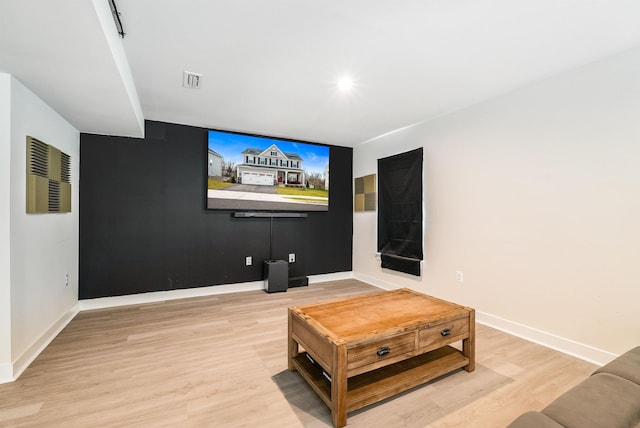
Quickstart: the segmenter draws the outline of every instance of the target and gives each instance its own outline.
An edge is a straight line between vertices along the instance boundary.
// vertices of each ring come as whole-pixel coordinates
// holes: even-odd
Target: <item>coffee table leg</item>
[[[347,358],[347,353],[346,344],[340,344],[334,348],[333,357],[333,368],[331,388],[331,405],[332,419],[335,427],[340,428],[346,425],[347,413],[346,409],[347,401],[347,372],[346,368]]]
[[[470,308],[469,317],[469,338],[463,340],[462,346],[463,348],[463,355],[469,359],[469,364],[463,368],[467,371],[471,372],[475,370],[475,310]]]
[[[299,350],[298,343],[292,338],[293,322],[293,318],[291,310],[289,310],[288,315],[288,369],[291,371],[295,371],[295,368],[292,363],[293,359],[299,355]]]

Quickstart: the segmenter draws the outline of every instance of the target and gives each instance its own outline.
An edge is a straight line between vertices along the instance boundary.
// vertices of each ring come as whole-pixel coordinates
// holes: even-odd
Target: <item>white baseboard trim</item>
[[[504,332],[575,357],[600,366],[606,364],[618,356],[618,355],[587,345],[546,332],[480,311],[476,311],[476,322],[499,330]],[[360,273],[353,273],[354,278],[386,290],[391,290],[399,288],[398,286],[368,275]]]
[[[68,324],[79,312],[79,308],[78,303],[76,303],[60,318],[39,338],[27,349],[11,364],[0,365],[0,383],[7,382],[11,382],[17,379],[26,369]],[[1,366],[10,366],[4,368]]]
[[[80,311],[106,308],[187,298],[260,290],[264,290],[264,280],[244,283],[227,284],[205,287],[165,291],[145,293],[141,294],[81,300],[76,304],[55,323],[30,347],[12,364],[0,364],[0,384],[14,381],[76,315]],[[476,311],[476,322],[494,328],[524,339],[598,365],[603,365],[614,359],[617,355],[546,332],[483,312]],[[309,284],[315,284],[329,281],[349,279],[357,279],[386,290],[398,289],[397,285],[370,276],[350,271],[309,276]]]
[[[344,271],[346,272],[341,272],[326,274],[312,275],[308,276],[309,284],[314,284],[323,282],[334,281],[349,279],[353,279],[354,277],[353,272],[349,271]]]
[[[108,308],[148,303],[156,303],[171,300],[215,295],[249,291],[264,290],[264,280],[244,283],[227,284],[212,286],[164,291],[151,292],[138,294],[100,298],[81,300],[79,301],[80,311]]]
[[[476,311],[476,321],[481,324],[494,328],[507,333],[541,345],[578,358],[600,366],[606,364],[618,356],[618,355],[581,343],[524,325],[489,314],[480,311]]]
[[[9,363],[4,363],[0,364],[0,384],[11,382],[15,380],[13,376],[13,365]]]
[[[80,311],[109,308],[123,306],[148,303],[156,303],[171,300],[233,293],[260,290],[264,290],[264,281],[254,281],[245,283],[225,284],[212,286],[164,291],[151,292],[138,294],[119,296],[80,300],[79,305]],[[350,279],[354,277],[351,271],[347,272],[342,272],[309,276],[309,284],[337,280]]]
[[[369,284],[385,290],[393,290],[401,288],[397,285],[380,279],[375,277],[360,273],[353,273],[353,278],[365,282]]]

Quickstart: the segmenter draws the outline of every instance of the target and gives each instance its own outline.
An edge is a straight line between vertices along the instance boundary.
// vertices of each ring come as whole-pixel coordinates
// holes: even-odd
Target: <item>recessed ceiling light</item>
[[[339,89],[340,90],[344,92],[349,91],[353,86],[353,80],[348,76],[343,76],[338,80],[337,85]]]

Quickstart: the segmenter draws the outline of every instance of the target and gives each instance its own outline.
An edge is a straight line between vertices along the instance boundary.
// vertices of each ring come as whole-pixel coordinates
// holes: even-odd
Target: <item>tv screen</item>
[[[329,211],[329,159],[330,147],[306,142],[214,130],[210,130],[208,134],[207,179],[207,208],[229,210],[281,211]]]

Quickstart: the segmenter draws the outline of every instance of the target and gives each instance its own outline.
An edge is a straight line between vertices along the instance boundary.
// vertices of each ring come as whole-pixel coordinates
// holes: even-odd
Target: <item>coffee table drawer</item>
[[[426,328],[419,331],[419,345],[422,352],[424,348],[436,348],[463,339],[459,336],[468,336],[469,332],[469,318],[465,317]]]
[[[354,369],[366,366],[374,365],[378,368],[407,358],[407,354],[413,353],[415,349],[415,332],[411,332],[398,335],[367,344],[354,347],[348,350],[347,363],[347,369],[350,373]]]

